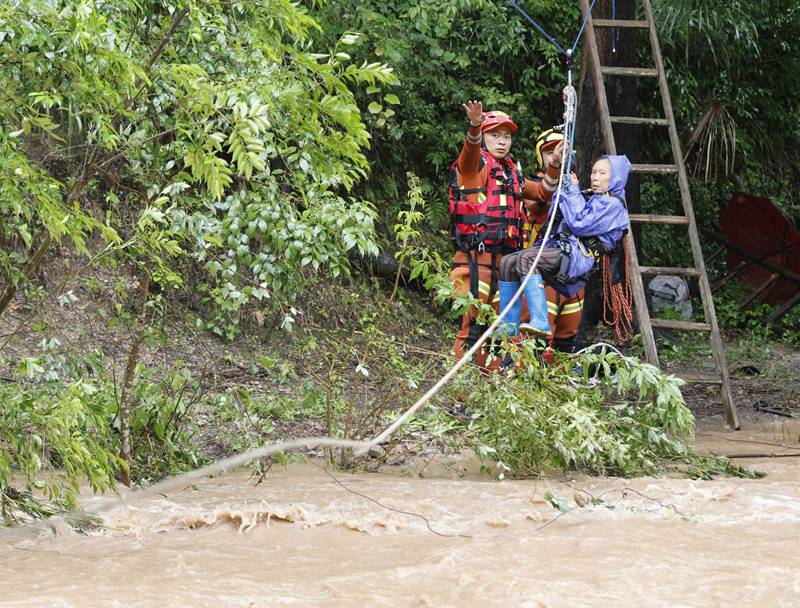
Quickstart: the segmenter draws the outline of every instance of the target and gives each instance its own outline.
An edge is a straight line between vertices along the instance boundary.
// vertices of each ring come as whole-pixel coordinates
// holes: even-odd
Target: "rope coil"
[[[628,241],[622,240],[622,246],[624,253],[624,260],[625,276],[622,281],[615,283],[612,278],[611,265],[606,257],[604,261],[602,273],[603,297],[603,319],[606,324],[612,326],[620,342],[626,342],[634,331],[633,324],[633,300],[631,284],[628,276],[630,267]]]

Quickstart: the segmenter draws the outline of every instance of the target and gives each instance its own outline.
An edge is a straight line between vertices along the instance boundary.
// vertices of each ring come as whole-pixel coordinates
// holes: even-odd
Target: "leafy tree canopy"
[[[352,91],[362,86],[379,87],[394,83],[393,70],[380,61],[354,63],[345,50],[358,41],[358,34],[346,33],[317,53],[309,35],[320,27],[304,7],[279,0],[256,2],[192,2],[177,10],[170,2],[39,0],[6,2],[0,10],[0,39],[6,51],[0,73],[6,85],[0,93],[0,180],[8,246],[2,248],[7,274],[17,283],[25,273],[20,268],[38,240],[68,238],[80,248],[96,227],[109,242],[131,237],[139,225],[162,237],[159,246],[136,239],[144,258],[179,255],[181,246],[206,271],[208,280],[199,286],[219,314],[212,328],[228,332],[242,306],[253,299],[287,301],[298,286],[303,266],[326,267],[335,275],[347,272],[346,250],[373,251],[374,207],[347,194],[370,168],[364,153],[371,141]]]

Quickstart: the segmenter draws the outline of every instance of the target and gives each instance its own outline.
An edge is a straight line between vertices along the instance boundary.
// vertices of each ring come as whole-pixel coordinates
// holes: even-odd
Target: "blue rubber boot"
[[[495,338],[504,337],[513,337],[519,334],[519,326],[522,308],[522,297],[519,297],[513,306],[500,323],[496,331]],[[503,311],[519,289],[520,285],[520,281],[499,281],[499,310]]]
[[[520,333],[543,336],[549,336],[551,332],[548,317],[548,311],[546,294],[543,282],[540,274],[532,274],[524,289],[524,293],[530,315],[530,321],[520,324],[519,329]]]

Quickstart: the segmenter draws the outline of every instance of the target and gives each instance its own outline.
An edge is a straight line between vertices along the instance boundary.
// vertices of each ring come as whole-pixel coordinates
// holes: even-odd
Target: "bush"
[[[583,356],[575,369],[575,359],[564,358],[557,367],[541,368],[533,344],[527,343],[518,355],[526,368],[511,379],[502,377],[461,379],[461,385],[471,387],[467,401],[473,411],[467,430],[470,442],[480,456],[493,458],[500,469],[524,476],[538,474],[549,468],[584,470],[591,473],[629,476],[655,473],[665,461],[688,456],[694,432],[694,418],[684,403],[680,390],[681,380],[663,373],[651,365],[615,354]],[[589,366],[600,366],[602,382],[585,382]]]
[[[19,363],[18,372],[10,381],[0,384],[0,400],[3,404],[0,414],[0,509],[4,523],[14,522],[24,513],[40,515],[59,509],[75,507],[81,481],[86,480],[94,492],[106,491],[114,487],[115,473],[123,464],[115,454],[108,417],[109,407],[108,394],[95,383],[81,379],[64,356],[56,354],[57,341],[46,341],[42,356],[23,358]],[[24,490],[17,489],[22,482]]]

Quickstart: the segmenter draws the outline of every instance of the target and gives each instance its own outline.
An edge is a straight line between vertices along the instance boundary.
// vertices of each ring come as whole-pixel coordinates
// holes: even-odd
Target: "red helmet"
[[[510,129],[512,134],[515,134],[518,128],[510,116],[501,111],[491,111],[486,113],[485,118],[481,126],[481,131],[484,133],[493,130],[502,126],[506,126]]]

